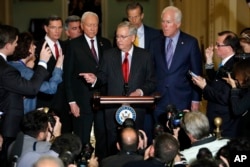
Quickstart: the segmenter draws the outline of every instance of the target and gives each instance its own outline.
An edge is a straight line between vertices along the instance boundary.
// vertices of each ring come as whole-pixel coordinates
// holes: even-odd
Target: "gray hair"
[[[185,131],[187,133],[192,135],[195,139],[199,140],[203,138],[208,136],[209,134],[209,130],[210,130],[208,118],[203,113],[199,112],[196,112],[195,111],[186,113],[185,114],[182,120],[181,126]]]
[[[45,156],[41,156],[36,162],[33,166],[34,167],[38,167],[39,164],[45,161],[49,161],[54,162],[57,164],[57,167],[64,167],[64,165],[61,159],[60,158],[49,155],[43,155]]]
[[[124,22],[119,23],[117,27],[117,29],[123,27],[128,27],[129,29],[129,35],[136,35],[137,34],[137,30],[136,26],[132,25],[131,23],[127,21],[122,21]]]
[[[78,22],[79,21],[80,23],[81,19],[79,16],[75,15],[70,15],[72,16],[68,16],[65,21],[65,26],[64,27],[66,31],[68,28],[69,23],[74,22]]]
[[[84,12],[81,18],[81,22],[83,23],[87,16],[95,16],[97,19],[99,23],[99,18],[97,14],[93,12],[87,11],[89,12]]]
[[[162,12],[161,17],[162,19],[163,14],[168,11],[173,11],[175,14],[175,22],[177,23],[181,23],[182,18],[182,14],[181,10],[176,7],[172,6],[167,6],[169,7],[165,7]]]

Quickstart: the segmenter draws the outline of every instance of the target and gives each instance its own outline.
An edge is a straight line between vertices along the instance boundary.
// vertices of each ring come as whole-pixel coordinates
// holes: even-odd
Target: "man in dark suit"
[[[1,80],[0,85],[0,111],[3,112],[2,119],[0,127],[0,133],[3,137],[3,144],[1,154],[1,163],[7,162],[7,151],[10,144],[15,138],[20,129],[19,124],[22,118],[24,113],[23,104],[23,100],[24,96],[32,96],[37,94],[44,79],[48,76],[47,67],[47,63],[51,55],[52,54],[41,54],[38,65],[33,77],[29,80],[22,78],[20,73],[13,67],[9,65],[6,61],[8,56],[12,55],[17,45],[18,35],[18,31],[16,28],[6,25],[0,25],[0,76]],[[43,48],[46,46],[43,44]],[[46,52],[49,52],[48,48]]]
[[[99,89],[93,88],[80,77],[79,73],[83,72],[87,72],[96,73],[99,66],[99,62],[101,62],[103,58],[103,51],[111,48],[111,42],[105,38],[100,37],[96,36],[98,31],[98,17],[96,13],[90,12],[85,12],[82,17],[81,26],[84,34],[77,38],[70,40],[64,65],[65,71],[65,81],[67,97],[67,100],[70,106],[71,112],[73,115],[73,130],[75,134],[79,135],[84,145],[90,142],[90,134],[93,121],[94,123],[94,132],[96,140],[95,154],[99,160],[107,156],[105,148],[106,142],[106,133],[105,128],[104,115],[103,111],[93,111],[92,104],[92,100],[94,92],[99,92],[103,94],[103,87]],[[91,40],[93,40],[93,49]],[[95,55],[91,52],[94,51]]]
[[[153,59],[156,71],[157,81],[157,92],[160,92],[161,97],[157,104],[154,113],[155,121],[160,124],[165,125],[167,118],[166,113],[166,109],[168,105],[175,105],[177,110],[182,110],[186,109],[196,111],[199,109],[199,103],[201,100],[201,90],[197,86],[193,84],[191,78],[188,74],[189,69],[200,76],[202,72],[202,58],[197,39],[185,33],[180,30],[182,14],[180,10],[174,6],[170,6],[163,9],[161,16],[161,20],[162,30],[164,35],[154,40],[150,43],[150,51],[153,55]],[[186,142],[189,140],[182,129],[179,136],[180,143],[182,144],[180,148],[182,149],[189,146],[191,142]]]
[[[198,41],[193,37],[181,31],[180,30],[182,13],[178,8],[171,6],[164,8],[161,17],[162,21],[161,22],[164,35],[152,41],[150,45],[150,52],[152,53],[155,67],[156,71],[157,81],[157,91],[161,94],[161,98],[158,103],[154,112],[155,118],[157,122],[166,121],[160,119],[162,118],[166,118],[165,114],[167,105],[171,104],[175,105],[178,110],[182,110],[186,109],[190,110],[198,110],[201,99],[201,92],[199,88],[192,83],[191,79],[188,74],[189,69],[200,76],[202,72],[202,58],[198,43]],[[167,46],[170,44],[171,45],[171,49]],[[164,115],[163,117],[160,115]]]
[[[60,50],[62,50],[63,55],[64,53],[64,46],[63,41],[59,40],[63,31],[63,23],[62,18],[56,15],[51,15],[45,20],[44,29],[46,33],[45,38],[42,40],[37,42],[36,45],[37,46],[36,51],[36,56],[41,51],[41,47],[43,42],[45,41],[47,42],[47,46],[51,49],[53,55],[48,62],[48,70],[50,75],[47,79],[48,81],[52,74],[57,60],[58,54],[56,53]],[[66,94],[64,86],[64,78],[63,80],[58,86],[57,91],[55,94],[51,95],[40,92],[38,93],[37,98],[37,108],[44,107],[48,107],[55,112],[55,114],[59,116],[62,124],[62,133],[70,132],[69,131],[68,126],[69,108],[68,104],[66,100]]]
[[[126,8],[126,12],[128,20],[132,25],[136,26],[137,30],[137,38],[134,43],[136,46],[149,50],[149,43],[155,38],[161,35],[160,30],[156,29],[155,29],[144,24],[143,25],[143,20],[144,16],[143,7],[140,3],[136,2],[131,2],[133,3],[129,3]],[[148,144],[150,144],[152,143],[153,135],[154,119],[153,121],[153,113],[150,109],[146,114],[145,117],[144,131],[145,131],[148,137]]]
[[[177,140],[170,134],[166,133],[163,133],[155,138],[154,142],[155,143],[148,148],[149,151],[146,151],[147,154],[144,155],[145,160],[131,161],[124,165],[124,167],[164,167],[169,165],[170,164],[175,163],[175,157],[178,156],[179,148],[179,144]],[[183,167],[187,166],[178,161],[178,165],[177,166]],[[179,159],[181,158],[176,158],[176,160]]]
[[[118,48],[111,49],[104,52],[104,56],[97,74],[97,77],[90,73],[85,73],[81,74],[85,79],[89,83],[94,84],[91,86],[107,85],[107,95],[112,96],[122,96],[120,95],[137,96],[150,95],[155,89],[155,83],[154,70],[150,54],[145,50],[141,48],[135,47],[133,44],[137,32],[136,27],[126,21],[119,24],[117,28],[116,34],[117,44]],[[105,114],[106,125],[108,133],[108,138],[109,154],[115,154],[115,143],[117,136],[117,131],[118,124],[115,120],[115,113],[119,105],[110,109],[106,109]],[[145,109],[138,110],[136,112],[136,127],[139,129],[143,129],[144,123]],[[122,70],[122,67],[125,63],[126,59],[126,65],[130,65],[127,70]]]
[[[143,160],[143,156],[138,154],[138,150],[139,138],[138,131],[131,127],[125,127],[127,128],[122,128],[119,134],[118,135],[118,139],[116,145],[119,152],[115,155],[110,156],[102,160],[100,166],[105,167],[115,166],[116,167],[121,167],[125,164],[132,161],[139,160]]]
[[[236,34],[230,31],[221,31],[218,35],[215,46],[211,46],[206,49],[205,54],[206,58],[206,62],[205,67],[208,79],[208,84],[205,79],[201,77],[193,77],[194,83],[200,87],[203,91],[204,98],[208,101],[207,106],[207,116],[209,120],[211,133],[216,127],[214,124],[214,118],[218,116],[222,118],[222,123],[221,128],[223,137],[235,137],[238,135],[237,131],[238,121],[239,119],[235,116],[233,116],[233,112],[231,108],[230,101],[230,95],[231,87],[226,81],[221,78],[228,77],[227,72],[232,72],[233,66],[237,60],[234,56],[239,48],[240,44],[239,45],[239,40]],[[222,61],[218,70],[219,71],[214,71],[213,56],[213,52],[214,48],[216,52],[216,55],[222,59]]]

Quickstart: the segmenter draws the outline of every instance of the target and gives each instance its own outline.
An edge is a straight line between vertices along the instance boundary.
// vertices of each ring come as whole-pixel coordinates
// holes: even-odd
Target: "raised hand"
[[[45,41],[42,47],[40,54],[40,60],[46,62],[47,63],[52,55],[51,51],[49,47],[46,47],[47,42]]]

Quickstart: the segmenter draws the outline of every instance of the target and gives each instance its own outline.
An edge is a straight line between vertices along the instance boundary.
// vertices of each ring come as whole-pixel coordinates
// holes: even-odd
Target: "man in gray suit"
[[[117,47],[106,51],[104,53],[103,59],[100,65],[100,68],[97,73],[97,76],[91,73],[81,73],[80,75],[84,77],[86,81],[96,87],[102,85],[107,84],[107,96],[119,96],[123,95],[134,96],[139,96],[150,95],[155,89],[155,83],[154,70],[150,54],[145,50],[141,48],[134,46],[133,43],[135,39],[137,31],[135,26],[130,23],[126,21],[118,25],[116,33]],[[119,106],[115,106],[105,110],[105,114],[106,126],[108,134],[107,141],[108,139],[109,154],[115,153],[115,143],[117,136],[117,132],[116,132],[118,125],[115,119],[115,112]],[[136,110],[136,125],[138,129],[143,129],[144,123],[145,109],[139,108],[141,109]],[[125,77],[125,72],[121,69],[127,56],[128,66],[127,77]]]

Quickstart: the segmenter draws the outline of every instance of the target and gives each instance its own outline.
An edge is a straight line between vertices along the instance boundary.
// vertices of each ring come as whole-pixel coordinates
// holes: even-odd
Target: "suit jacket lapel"
[[[87,55],[88,56],[96,62],[95,58],[93,56],[90,48],[87,40],[83,34],[83,46],[85,46],[85,47],[84,51]]]
[[[113,59],[112,64],[113,62],[112,67],[114,67],[114,69],[113,72],[114,70],[116,77],[117,75],[117,79],[122,80],[120,81],[124,82],[122,68],[122,61],[121,50],[119,50],[118,47],[115,51],[114,57],[113,55],[112,57]]]

